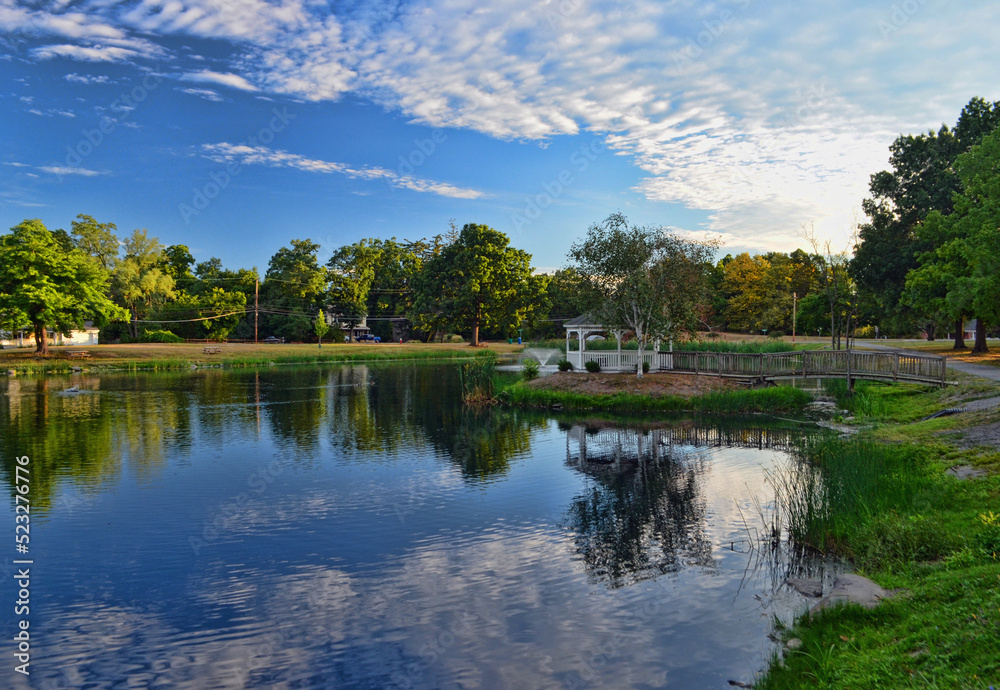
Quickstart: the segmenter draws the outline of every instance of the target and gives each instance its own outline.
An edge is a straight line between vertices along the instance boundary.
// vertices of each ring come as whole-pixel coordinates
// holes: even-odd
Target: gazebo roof
[[[583,314],[572,319],[563,322],[563,327],[567,329],[576,329],[582,327],[589,327],[599,329],[607,328],[602,324],[591,314]]]

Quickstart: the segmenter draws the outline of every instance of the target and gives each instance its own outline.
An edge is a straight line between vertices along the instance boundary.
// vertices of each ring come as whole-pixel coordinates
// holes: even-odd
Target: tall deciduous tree
[[[1000,323],[1000,237],[1000,127],[956,160],[955,169],[962,183],[962,191],[954,196],[954,209],[951,214],[931,213],[927,218],[922,232],[938,241],[934,250],[920,256],[921,267],[911,273],[906,286],[912,289],[916,299],[921,294],[917,291],[927,282],[936,288],[946,283],[949,287],[943,301],[957,313],[973,313],[977,318],[976,341],[972,352],[986,352],[985,323]]]
[[[306,239],[291,241],[290,246],[282,248],[271,257],[261,290],[261,311],[268,314],[266,325],[268,332],[294,340],[306,340],[312,335],[313,314],[324,305],[327,298],[328,270],[319,264],[317,256],[320,245]]]
[[[35,333],[36,353],[48,354],[46,331],[48,326],[64,334],[75,328],[82,328],[85,320],[104,321],[127,318],[127,312],[117,307],[107,296],[109,274],[80,249],[66,250],[53,233],[47,230],[39,219],[24,221],[0,239],[0,307],[8,324],[15,323],[19,326],[29,322]]]
[[[112,288],[115,298],[131,312],[130,336],[138,338],[140,331],[138,322],[146,317],[149,312],[175,296],[175,281],[163,268],[165,255],[163,245],[154,237],[150,237],[145,229],[138,229],[124,242],[124,257],[118,262],[113,275]]]
[[[522,321],[530,317],[541,297],[546,280],[532,274],[530,253],[510,247],[507,235],[487,226],[469,223],[465,225],[456,239],[425,263],[417,282],[415,311],[445,318],[453,324],[471,331],[471,346],[478,347],[481,328],[513,330]]]
[[[916,302],[902,298],[908,272],[919,267],[917,256],[936,248],[917,232],[920,225],[932,210],[947,215],[953,210],[952,195],[959,190],[960,182],[953,167],[956,157],[977,143],[1000,124],[1000,102],[991,103],[980,98],[973,98],[963,109],[953,130],[944,125],[938,131],[916,136],[900,135],[890,147],[890,169],[871,176],[870,195],[862,204],[869,221],[859,226],[859,241],[850,265],[851,274],[885,329],[901,333],[910,330],[914,322],[921,323],[933,333],[933,323],[942,315],[938,300]],[[961,313],[950,317],[956,319],[956,348],[965,347],[962,342]]]
[[[99,223],[92,217],[81,213],[72,223],[72,233],[76,246],[93,259],[106,271],[113,271],[117,263],[120,247],[120,242],[116,235],[117,227],[112,223]]]
[[[665,229],[630,225],[624,215],[618,213],[589,228],[585,239],[572,246],[570,256],[576,263],[577,271],[588,281],[597,297],[593,313],[607,326],[634,331],[639,346],[638,377],[642,376],[642,355],[644,344],[650,340],[673,338],[682,332],[688,332],[696,327],[699,310],[706,299],[707,267],[716,247],[714,243],[686,242]]]

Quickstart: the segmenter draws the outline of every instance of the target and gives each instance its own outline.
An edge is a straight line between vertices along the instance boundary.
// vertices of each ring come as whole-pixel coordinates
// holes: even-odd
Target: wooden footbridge
[[[762,382],[782,378],[806,377],[815,378],[841,378],[915,382],[941,386],[945,385],[946,359],[940,356],[894,352],[846,350],[811,350],[777,353],[724,353],[693,351],[643,352],[643,359],[648,362],[650,371],[673,372],[734,378]],[[604,371],[635,371],[638,363],[638,351],[593,351],[582,352],[584,361],[596,361]]]

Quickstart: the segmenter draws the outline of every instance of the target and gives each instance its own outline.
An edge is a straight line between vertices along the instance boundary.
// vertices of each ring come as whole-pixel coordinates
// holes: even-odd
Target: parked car
[[[284,343],[284,338],[279,338],[274,336],[270,336],[262,340],[263,343],[271,344]]]
[[[367,334],[358,335],[357,340],[360,342],[367,342],[380,343],[382,339],[369,333]]]

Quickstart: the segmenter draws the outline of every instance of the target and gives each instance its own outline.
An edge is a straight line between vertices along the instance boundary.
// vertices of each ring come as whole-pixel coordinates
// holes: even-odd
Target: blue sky
[[[445,232],[450,220],[491,224],[533,255],[536,267],[564,266],[567,248],[592,224],[619,210],[638,223],[667,226],[693,238],[720,238],[725,252],[787,250],[805,245],[800,229],[809,223],[837,249],[846,247],[872,172],[885,168],[894,136],[952,124],[971,96],[999,99],[1000,4],[985,2],[851,2],[781,3],[742,0],[714,2],[509,1],[490,6],[471,0],[409,2],[284,0],[61,0],[34,2],[0,0],[0,225],[5,228],[37,216],[51,228],[67,228],[79,212],[117,225],[121,235],[146,227],[165,244],[186,243],[199,261],[218,255],[227,267],[266,267],[270,255],[294,238],[310,238],[323,246],[323,255],[366,236],[416,238]]]

